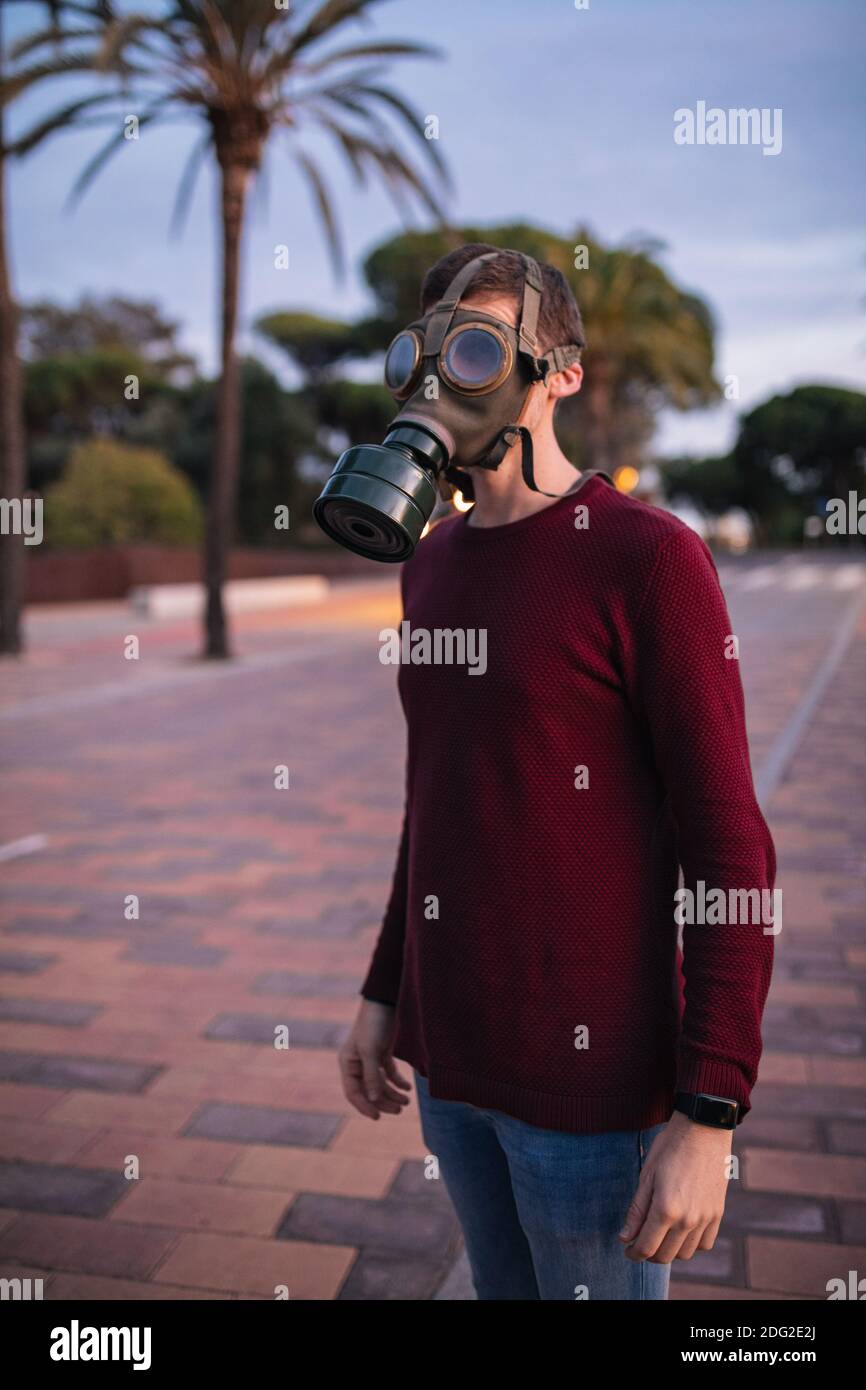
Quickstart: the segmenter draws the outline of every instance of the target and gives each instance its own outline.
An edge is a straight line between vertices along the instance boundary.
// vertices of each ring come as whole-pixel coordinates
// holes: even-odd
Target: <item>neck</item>
[[[497,470],[467,469],[472,478],[475,502],[467,521],[469,525],[483,527],[503,525],[539,511],[552,504],[556,497],[548,497],[527,487],[523,479],[521,467],[521,446],[520,442],[508,450]],[[549,493],[564,494],[576,483],[579,473],[560,449],[552,427],[552,419],[543,419],[532,431],[535,481],[538,487]]]

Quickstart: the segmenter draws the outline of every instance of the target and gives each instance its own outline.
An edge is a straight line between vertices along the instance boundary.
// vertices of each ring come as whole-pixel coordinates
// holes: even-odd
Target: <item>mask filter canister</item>
[[[313,507],[314,518],[323,531],[345,547],[365,557],[384,562],[401,562],[411,555],[434,510],[438,495],[435,476],[448,464],[449,453],[441,440],[425,428],[409,423],[393,426],[381,445],[353,445],[342,454]]]

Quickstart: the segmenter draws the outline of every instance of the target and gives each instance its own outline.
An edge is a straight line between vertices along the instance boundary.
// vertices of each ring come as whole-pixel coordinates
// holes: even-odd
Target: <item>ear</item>
[[[581,388],[584,372],[581,363],[576,363],[561,371],[551,375],[548,381],[548,392],[549,398],[555,401],[576,394]]]

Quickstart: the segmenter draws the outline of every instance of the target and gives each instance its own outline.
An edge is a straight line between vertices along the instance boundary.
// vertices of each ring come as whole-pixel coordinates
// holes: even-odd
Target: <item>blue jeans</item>
[[[466,1103],[431,1098],[425,1077],[415,1073],[423,1136],[438,1166],[462,1228],[475,1290],[479,1300],[666,1300],[671,1267],[627,1259],[618,1237],[652,1142],[665,1124],[642,1130],[576,1134],[538,1128],[494,1110],[483,1110]]]

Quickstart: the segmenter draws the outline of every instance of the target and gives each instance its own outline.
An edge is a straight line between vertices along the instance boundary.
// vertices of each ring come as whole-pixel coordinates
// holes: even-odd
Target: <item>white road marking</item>
[[[36,853],[46,848],[49,842],[47,836],[42,834],[34,834],[5,844],[0,846],[0,863]]]
[[[786,590],[795,592],[815,587],[820,584],[824,576],[824,571],[815,565],[798,565],[787,571],[783,579],[783,586]]]
[[[834,565],[823,563],[809,563],[791,564],[785,559],[744,571],[735,567],[725,566],[718,571],[723,588],[738,592],[754,592],[773,589],[794,593],[809,590],[839,592],[852,592],[866,582],[866,565],[856,562]]]
[[[369,632],[353,632],[340,639],[285,651],[279,650],[252,654],[224,663],[196,662],[185,666],[164,666],[151,675],[145,673],[137,680],[127,680],[41,697],[30,697],[0,711],[0,722],[40,717],[58,712],[113,703],[120,700],[144,697],[203,682],[208,683],[240,678],[333,655],[342,655],[349,646],[368,644],[375,650],[375,637]]]
[[[853,590],[863,583],[866,573],[866,566],[860,563],[849,563],[834,570],[831,582],[832,589],[839,591]]]
[[[846,653],[856,631],[860,616],[866,603],[866,590],[861,590],[850,599],[836,628],[829,646],[791,717],[775,739],[755,779],[755,789],[759,802],[766,809],[784,778],[786,771],[822,702],[828,688]]]
[[[767,588],[779,578],[782,567],[782,561],[771,565],[761,566],[753,570],[743,578],[739,586],[742,591],[754,591]]]

